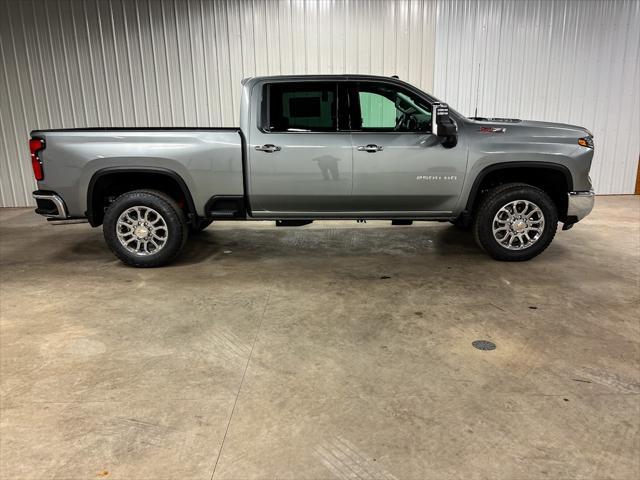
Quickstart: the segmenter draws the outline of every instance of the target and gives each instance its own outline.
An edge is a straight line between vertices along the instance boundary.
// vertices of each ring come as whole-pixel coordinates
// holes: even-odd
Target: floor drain
[[[472,342],[472,346],[480,350],[487,351],[496,349],[496,345],[492,342],[485,340],[477,340]]]

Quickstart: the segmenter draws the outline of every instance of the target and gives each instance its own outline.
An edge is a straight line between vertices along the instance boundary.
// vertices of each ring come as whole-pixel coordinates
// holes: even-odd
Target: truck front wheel
[[[522,261],[531,259],[546,249],[555,236],[558,220],[558,214],[556,205],[547,193],[540,189],[526,184],[512,183],[496,187],[485,195],[477,209],[472,228],[475,239],[479,246],[495,259],[503,261]]]
[[[162,192],[153,190],[136,190],[121,195],[110,205],[105,213],[103,224],[103,231],[106,242],[114,254],[127,265],[138,267],[157,267],[167,264],[177,256],[185,244],[188,234],[188,228],[184,213],[173,199]]]

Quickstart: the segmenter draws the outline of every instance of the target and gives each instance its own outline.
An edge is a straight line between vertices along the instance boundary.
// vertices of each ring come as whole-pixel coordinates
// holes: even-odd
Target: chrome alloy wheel
[[[493,219],[492,228],[494,239],[502,246],[510,250],[522,250],[531,246],[539,240],[543,233],[545,220],[542,210],[535,204],[527,200],[516,200],[508,203],[500,208]]]
[[[158,252],[166,245],[168,238],[168,229],[165,219],[154,209],[144,206],[134,206],[124,211],[119,217],[116,224],[116,231],[119,242],[129,251],[137,255],[144,256],[154,254]]]

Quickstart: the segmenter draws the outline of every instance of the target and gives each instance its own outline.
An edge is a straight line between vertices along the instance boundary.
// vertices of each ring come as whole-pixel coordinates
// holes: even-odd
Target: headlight
[[[594,147],[593,137],[589,136],[585,137],[583,137],[578,139],[578,143],[580,146],[593,149]]]

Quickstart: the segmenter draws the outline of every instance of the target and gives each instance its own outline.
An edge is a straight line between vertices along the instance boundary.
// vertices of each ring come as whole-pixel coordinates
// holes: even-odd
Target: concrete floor
[[[1,260],[1,401],[0,476],[4,479],[57,478],[184,479],[278,478],[283,479],[441,479],[640,478],[640,197],[600,197],[593,215],[570,231],[560,233],[544,255],[527,263],[498,263],[481,253],[470,238],[447,224],[419,224],[409,227],[391,227],[386,223],[321,223],[301,228],[275,228],[269,223],[219,223],[192,239],[180,261],[166,269],[144,270],[123,267],[107,250],[100,230],[83,225],[50,226],[27,209],[0,210]],[[498,349],[485,353],[470,346],[476,338],[495,341]]]

